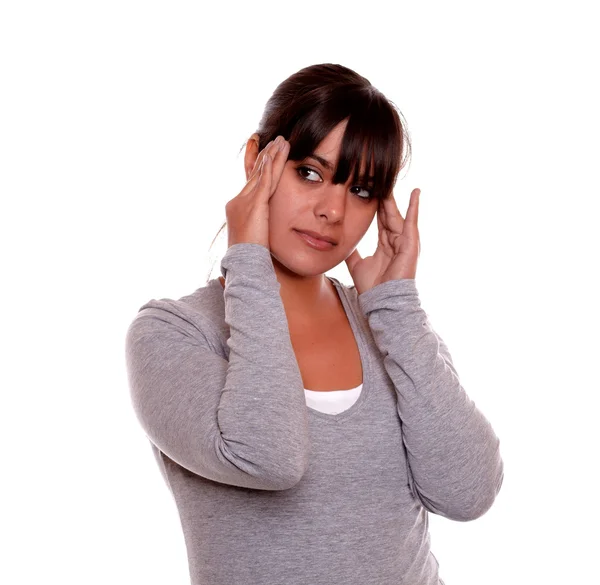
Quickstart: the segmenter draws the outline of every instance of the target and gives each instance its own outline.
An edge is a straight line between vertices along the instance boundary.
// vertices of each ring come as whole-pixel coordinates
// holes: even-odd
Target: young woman
[[[193,585],[432,585],[442,583],[428,533],[428,512],[459,521],[475,520],[490,508],[504,479],[498,439],[489,423],[465,393],[446,345],[433,329],[421,306],[415,281],[419,250],[418,217],[419,189],[413,190],[405,218],[399,211],[391,189],[411,150],[407,133],[395,106],[363,77],[341,65],[323,64],[303,68],[280,84],[268,102],[257,132],[248,139],[245,155],[246,185],[226,206],[229,245],[220,265],[222,276],[180,299],[153,299],[142,306],[127,330],[126,353],[132,404],[180,513]],[[362,258],[355,248],[376,216],[380,234],[374,255]],[[324,273],[345,260],[354,283],[346,285]]]

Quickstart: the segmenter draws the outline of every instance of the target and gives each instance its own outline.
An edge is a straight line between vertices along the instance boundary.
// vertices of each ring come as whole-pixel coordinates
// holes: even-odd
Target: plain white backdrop
[[[1,433],[3,449],[1,515],[3,547],[0,582],[13,585],[36,583],[182,585],[189,583],[186,552],[177,512],[130,405],[124,358],[124,332],[140,306],[151,298],[178,298],[203,286],[214,259],[213,278],[226,247],[225,231],[208,256],[209,245],[225,218],[224,204],[244,187],[242,144],[256,130],[264,105],[278,83],[302,67],[321,62],[342,63],[366,77],[399,107],[406,119],[413,144],[412,163],[399,177],[395,195],[403,214],[412,188],[421,187],[420,226],[422,250],[416,279],[424,309],[450,349],[466,391],[495,427],[505,464],[505,482],[492,510],[475,522],[461,523],[430,515],[432,547],[446,585],[600,583],[595,556],[599,543],[598,423],[598,253],[599,141],[598,37],[592,2],[386,2],[204,3],[119,0],[99,2],[4,2],[0,9],[0,158],[3,366]],[[375,251],[376,221],[358,248],[363,257]],[[351,285],[344,263],[329,273]]]

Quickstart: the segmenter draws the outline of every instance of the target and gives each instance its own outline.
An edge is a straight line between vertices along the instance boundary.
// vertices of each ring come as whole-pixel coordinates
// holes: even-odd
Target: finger
[[[402,234],[404,229],[404,219],[398,208],[393,192],[390,196],[382,201],[383,211],[384,211],[383,218],[384,223],[391,232],[398,234]]]
[[[408,210],[407,211],[406,224],[407,228],[407,235],[418,237],[418,217],[420,194],[420,188],[416,188],[411,192],[411,196]]]
[[[265,153],[263,162],[260,171],[260,179],[255,190],[255,195],[258,197],[263,197],[268,200],[272,194],[271,188],[272,184],[272,157],[270,153]]]
[[[260,180],[262,164],[264,156],[267,152],[270,152],[274,141],[270,141],[265,147],[258,155],[251,173],[246,184],[240,193],[241,196],[252,194]]]
[[[283,159],[282,154],[287,158],[287,154],[289,153],[289,148],[284,149],[286,151],[282,153],[282,149],[286,146],[286,142],[280,134],[274,140],[270,141],[260,153],[255,163],[255,169],[260,173],[263,158],[267,153],[271,159],[271,162],[279,161]]]
[[[251,174],[255,173],[259,174],[261,168],[263,156],[267,153],[271,151],[275,140],[271,140],[259,153],[257,157]]]
[[[278,136],[281,142],[275,146],[272,154],[273,158],[271,167],[272,171],[272,178],[271,189],[273,193],[275,191],[282,175],[287,161],[290,149],[290,143],[285,140],[282,136]]]

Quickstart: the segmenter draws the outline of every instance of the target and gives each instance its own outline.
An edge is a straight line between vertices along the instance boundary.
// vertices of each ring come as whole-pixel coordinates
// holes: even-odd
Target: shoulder
[[[221,332],[224,328],[224,301],[221,287],[219,281],[214,279],[191,293],[178,298],[152,298],[141,306],[131,322],[129,328],[145,329],[149,331],[177,330],[187,336],[198,338],[210,339],[216,343],[216,339],[221,337]]]

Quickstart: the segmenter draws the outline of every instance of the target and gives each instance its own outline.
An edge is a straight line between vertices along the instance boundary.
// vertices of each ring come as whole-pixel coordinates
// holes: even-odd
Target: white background
[[[0,161],[3,337],[1,525],[4,539],[0,581],[9,584],[189,584],[185,546],[176,509],[130,405],[124,358],[124,332],[140,306],[151,298],[178,298],[204,285],[212,260],[216,277],[227,240],[221,237],[208,257],[209,244],[225,219],[224,206],[243,186],[241,146],[257,127],[265,103],[279,82],[306,65],[325,62],[343,63],[366,77],[401,109],[413,140],[413,160],[398,180],[395,196],[404,213],[411,188],[421,187],[420,228],[422,247],[417,280],[423,306],[451,350],[465,389],[495,427],[505,464],[505,483],[492,509],[476,522],[460,523],[430,515],[432,547],[446,585],[600,583],[595,560],[599,543],[597,403],[598,390],[598,170],[599,150],[598,29],[591,2],[370,2],[222,3],[134,1],[74,2],[13,2],[0,7]],[[376,221],[358,248],[363,257],[375,251]],[[329,273],[351,285],[344,263]]]

